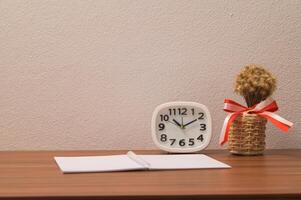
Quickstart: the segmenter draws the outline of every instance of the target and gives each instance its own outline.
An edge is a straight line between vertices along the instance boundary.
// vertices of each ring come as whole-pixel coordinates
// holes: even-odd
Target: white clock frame
[[[204,149],[208,146],[211,140],[212,134],[212,121],[211,116],[209,110],[205,105],[198,103],[194,102],[180,101],[173,101],[175,102],[170,102],[164,103],[156,107],[153,113],[152,118],[151,126],[152,132],[152,138],[157,147],[165,151],[173,153],[191,153],[203,150]],[[201,146],[189,148],[170,148],[160,144],[157,139],[157,132],[156,119],[159,112],[163,109],[167,107],[171,107],[172,106],[192,106],[200,108],[204,111],[207,119],[206,124],[206,139],[204,143]]]

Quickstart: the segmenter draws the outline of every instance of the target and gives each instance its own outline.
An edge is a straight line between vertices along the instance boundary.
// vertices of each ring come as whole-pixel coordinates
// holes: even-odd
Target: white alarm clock
[[[210,113],[206,106],[198,103],[192,102],[169,102],[157,106],[153,113],[152,120],[152,137],[155,144],[161,149],[168,152],[179,153],[187,153],[196,152],[201,150],[207,147],[211,139],[212,131],[212,125]]]

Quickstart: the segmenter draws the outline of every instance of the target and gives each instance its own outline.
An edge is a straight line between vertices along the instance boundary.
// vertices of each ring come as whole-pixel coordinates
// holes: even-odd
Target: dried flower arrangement
[[[269,97],[276,91],[276,78],[268,71],[261,66],[253,64],[251,64],[244,67],[241,72],[237,75],[236,79],[234,92],[244,97],[248,107],[246,107],[229,99],[225,99],[225,105],[224,110],[230,113],[225,120],[220,139],[220,144],[222,145],[229,140],[228,148],[232,154],[247,155],[258,155],[263,154],[265,147],[265,132],[267,120],[269,120],[275,125],[283,131],[287,131],[294,124],[271,112],[277,111],[278,107],[275,101]]]
[[[244,97],[245,100],[249,108],[257,104],[271,96],[276,89],[276,79],[272,74],[262,67],[258,65],[252,64],[245,66],[241,72],[237,75],[235,88],[234,92]]]

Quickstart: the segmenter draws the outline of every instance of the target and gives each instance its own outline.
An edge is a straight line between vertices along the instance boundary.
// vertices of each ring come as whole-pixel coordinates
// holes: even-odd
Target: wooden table
[[[227,151],[212,151],[204,151],[204,153],[232,166],[232,169],[213,169],[191,170],[156,171],[117,172],[111,173],[62,174],[52,157],[57,156],[103,155],[113,154],[122,154],[127,151],[60,151],[0,152],[0,199],[255,199],[301,199],[301,150],[268,150],[264,156],[247,157],[230,155]],[[158,151],[135,151],[139,154],[148,154],[163,153]]]

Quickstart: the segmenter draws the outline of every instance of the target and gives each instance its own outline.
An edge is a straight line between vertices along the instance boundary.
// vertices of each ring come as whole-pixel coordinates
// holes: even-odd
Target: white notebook
[[[99,156],[92,156],[70,157],[56,157],[54,158],[59,167],[63,173],[73,173],[96,172],[125,171],[138,170],[157,170],[180,169],[192,169],[215,168],[231,168],[230,166],[205,155],[201,154],[167,155],[138,155],[131,151],[130,151],[125,155]]]

